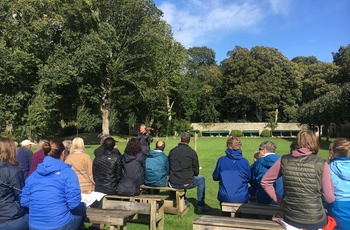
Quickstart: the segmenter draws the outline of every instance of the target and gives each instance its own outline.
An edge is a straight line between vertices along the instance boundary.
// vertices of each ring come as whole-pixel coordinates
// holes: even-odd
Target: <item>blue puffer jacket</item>
[[[53,229],[58,228],[68,223],[72,217],[70,210],[74,209],[80,204],[81,198],[81,192],[79,182],[76,173],[72,170],[68,164],[48,156],[45,156],[43,163],[39,164],[36,171],[33,172],[27,179],[21,195],[21,205],[25,207],[29,207],[29,227],[37,229]]]
[[[149,186],[161,187],[166,186],[167,182],[167,177],[169,173],[169,163],[168,158],[162,151],[158,150],[150,150],[146,157],[145,164],[145,184]]]
[[[212,176],[214,181],[219,181],[219,188],[218,197],[217,197],[220,202],[244,203],[249,201],[248,184],[250,177],[250,166],[248,160],[243,157],[241,150],[233,150],[227,149],[225,152],[227,156],[223,156],[218,159],[217,164]]]
[[[337,221],[337,226],[333,229],[338,230],[344,230],[349,229],[350,223],[350,163],[350,158],[334,158],[329,164],[332,180],[334,187],[334,192],[336,200],[328,206],[328,214],[333,217]]]
[[[262,179],[265,174],[280,157],[279,155],[272,153],[270,153],[260,158],[253,164],[252,171],[251,185],[255,188],[257,192],[256,196],[257,200],[259,203],[270,204],[275,204],[275,202],[266,194],[265,190],[261,187],[260,183]],[[274,182],[274,187],[279,197],[283,198],[284,193],[282,176],[278,179]]]

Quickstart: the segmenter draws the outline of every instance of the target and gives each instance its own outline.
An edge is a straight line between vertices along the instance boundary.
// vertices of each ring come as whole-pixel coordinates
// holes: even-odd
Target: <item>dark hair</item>
[[[155,150],[159,150],[164,151],[165,147],[165,142],[161,140],[160,140],[156,142],[156,145]]]
[[[50,142],[45,140],[42,146],[42,148],[44,151],[45,156],[47,156],[51,149],[50,144]]]
[[[51,140],[49,144],[50,148],[50,152],[49,150],[48,156],[50,156],[56,159],[60,159],[62,153],[65,149],[65,147],[62,142],[54,140]]]
[[[190,141],[190,134],[186,132],[182,132],[184,133],[181,133],[180,139],[182,143],[189,143]]]
[[[104,150],[111,151],[113,150],[115,145],[115,141],[114,138],[110,137],[108,137],[103,141],[103,145],[102,143]]]
[[[129,155],[134,156],[138,153],[141,152],[141,146],[139,141],[135,138],[131,138],[127,144],[125,149],[124,152],[124,153]]]

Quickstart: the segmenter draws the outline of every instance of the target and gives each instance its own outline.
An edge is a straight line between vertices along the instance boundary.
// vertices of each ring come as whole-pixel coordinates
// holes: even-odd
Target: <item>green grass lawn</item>
[[[201,167],[200,174],[206,178],[206,203],[213,208],[211,212],[206,213],[212,215],[220,215],[221,213],[219,203],[217,199],[218,183],[212,180],[212,173],[215,168],[217,160],[220,156],[223,156],[226,148],[226,143],[227,137],[199,137],[196,144],[196,148],[199,158],[199,162]],[[259,144],[264,141],[270,140],[276,144],[277,148],[276,152],[280,155],[288,154],[290,144],[296,139],[280,138],[240,138],[243,144],[242,148],[244,157],[251,163],[253,163],[253,153],[258,150]],[[165,214],[165,229],[184,229],[182,230],[192,229],[192,221],[197,216],[194,212],[194,206],[196,203],[196,188],[187,191],[187,197],[191,203],[190,209],[184,217],[180,218],[175,215]],[[86,143],[95,143],[90,145],[86,145],[86,152],[94,159],[93,150],[99,146],[95,144],[99,142],[95,140],[91,141],[88,137],[81,136]],[[165,153],[168,154],[170,150],[178,144],[180,138],[160,138],[166,142],[166,146]],[[328,157],[328,147],[330,142],[321,141],[321,147],[319,155],[325,159]],[[127,141],[126,137],[114,136],[117,141],[118,148],[123,154]],[[144,224],[128,223],[128,229],[133,230],[138,230],[149,229],[148,225]],[[157,138],[154,138],[154,142],[150,145],[153,150]],[[193,149],[195,145],[193,137],[190,144]]]

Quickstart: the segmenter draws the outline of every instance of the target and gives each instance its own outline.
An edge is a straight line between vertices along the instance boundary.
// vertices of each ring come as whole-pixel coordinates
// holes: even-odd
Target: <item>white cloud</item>
[[[267,15],[266,5],[258,5],[257,1],[243,0],[235,1],[229,0],[225,2],[224,0],[191,0],[183,1],[177,0],[176,4],[165,0],[159,7],[163,11],[165,20],[172,26],[175,39],[182,43],[185,47],[200,46],[206,43],[205,39],[210,39],[210,37],[216,37],[216,39],[227,34],[240,30],[254,30]],[[269,0],[269,6],[275,14],[279,13],[284,14],[287,12],[287,6],[282,3],[290,1],[288,0]]]
[[[271,8],[274,14],[277,14],[288,15],[289,11],[290,2],[292,2],[289,0],[269,0],[269,2],[271,6]]]

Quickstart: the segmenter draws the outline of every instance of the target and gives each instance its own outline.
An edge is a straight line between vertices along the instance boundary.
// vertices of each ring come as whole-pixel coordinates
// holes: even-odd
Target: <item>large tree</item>
[[[229,52],[230,57],[222,63],[224,70],[224,88],[226,103],[226,108],[231,108],[231,115],[236,112],[236,118],[238,110],[243,111],[243,116],[238,117],[238,119],[262,121],[290,121],[296,119],[296,110],[301,98],[301,74],[298,70],[297,66],[286,58],[276,49],[265,47],[257,46],[249,50],[237,46],[233,51]],[[255,114],[255,118],[250,115]]]

